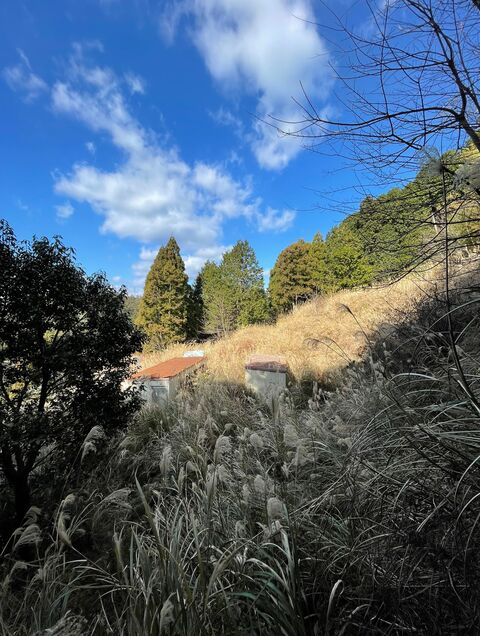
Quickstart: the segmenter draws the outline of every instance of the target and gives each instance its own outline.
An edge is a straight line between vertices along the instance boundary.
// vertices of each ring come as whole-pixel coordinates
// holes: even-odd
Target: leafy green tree
[[[367,285],[372,282],[374,271],[365,254],[364,246],[359,233],[355,225],[355,219],[352,215],[330,231],[325,242],[325,267],[326,277],[324,283],[326,291],[335,291],[341,289]]]
[[[188,305],[189,295],[188,280],[185,270],[185,266],[176,241],[172,236],[165,246],[160,248],[147,276],[143,295],[138,315],[137,321],[147,335],[149,349],[156,349],[164,348],[171,343],[185,341],[188,334]]]
[[[116,291],[102,275],[87,276],[75,263],[73,252],[62,244],[60,240],[35,239],[30,243],[19,243],[11,229],[4,221],[0,224],[0,469],[13,494],[17,523],[21,522],[32,501],[32,488],[43,470],[54,470],[60,482],[77,458],[81,443],[94,426],[102,426],[107,436],[124,426],[138,405],[138,396],[121,390],[121,384],[130,372],[131,356],[142,344],[142,335],[133,325],[125,309],[126,290]]]
[[[141,296],[131,295],[127,295],[125,298],[125,308],[132,321],[136,322],[135,321],[140,307],[141,300]]]
[[[312,295],[313,289],[310,251],[309,244],[303,240],[299,240],[286,248],[280,253],[270,275],[269,292],[273,309],[277,312],[289,310],[297,303],[305,301]]]
[[[263,272],[256,258],[254,251],[247,241],[238,241],[232,249],[224,254],[220,265],[210,262],[206,263],[201,273],[203,286],[202,293],[204,309],[205,330],[209,333],[216,334],[225,334],[239,327],[269,320],[269,306],[263,283]]]
[[[326,245],[320,233],[317,233],[314,237],[309,247],[309,252],[308,256],[310,264],[310,284],[314,293],[321,294],[329,291],[329,274],[327,270],[326,259]]]

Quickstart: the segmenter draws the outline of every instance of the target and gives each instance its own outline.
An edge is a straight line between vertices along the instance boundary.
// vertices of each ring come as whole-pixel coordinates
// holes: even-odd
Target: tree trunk
[[[31,505],[31,494],[27,476],[21,474],[16,476],[11,485],[12,485],[14,492],[15,507],[17,524],[20,525],[23,521],[25,515]]]

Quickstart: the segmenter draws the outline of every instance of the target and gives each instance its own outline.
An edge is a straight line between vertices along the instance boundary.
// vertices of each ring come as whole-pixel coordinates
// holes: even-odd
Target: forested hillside
[[[268,288],[264,288],[263,273],[253,250],[247,241],[240,241],[224,254],[219,264],[208,260],[192,284],[188,284],[178,246],[173,238],[159,252],[147,278],[144,296],[135,314],[135,321],[144,328],[149,337],[145,350],[160,350],[172,344],[214,336],[224,336],[245,325],[266,323],[307,300],[339,291],[395,280],[416,269],[426,269],[443,258],[446,224],[449,232],[448,240],[453,249],[457,260],[477,254],[479,249],[480,209],[475,188],[465,174],[480,161],[480,153],[470,143],[458,152],[448,152],[434,160],[428,157],[415,178],[402,187],[397,187],[377,197],[369,196],[363,200],[357,212],[349,215],[324,238],[317,233],[311,242],[301,239],[284,249],[279,255],[271,271]],[[129,307],[135,303],[133,297],[128,297]]]

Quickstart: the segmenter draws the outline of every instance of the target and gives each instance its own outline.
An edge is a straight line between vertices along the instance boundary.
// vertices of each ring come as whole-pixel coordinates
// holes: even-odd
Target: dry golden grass
[[[358,360],[367,347],[367,338],[375,333],[379,328],[396,324],[406,319],[421,298],[431,294],[437,284],[437,277],[431,271],[428,275],[412,274],[400,281],[387,286],[345,291],[319,298],[298,307],[278,320],[276,324],[251,326],[240,329],[224,338],[204,343],[191,343],[173,346],[163,351],[142,356],[142,367],[146,368],[164,360],[181,355],[187,350],[203,349],[208,358],[208,371],[218,380],[243,382],[245,361],[251,353],[285,355],[292,374],[297,380],[310,379],[322,380],[333,376],[352,360]],[[321,341],[312,347],[311,339]]]

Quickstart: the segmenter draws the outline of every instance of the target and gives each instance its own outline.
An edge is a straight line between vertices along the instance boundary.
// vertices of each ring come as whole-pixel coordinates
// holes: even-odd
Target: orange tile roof
[[[204,362],[206,358],[203,356],[201,357],[181,357],[175,358],[165,361],[146,369],[144,369],[132,375],[131,379],[147,378],[154,379],[165,379],[177,376],[178,375],[187,369],[198,365]]]

